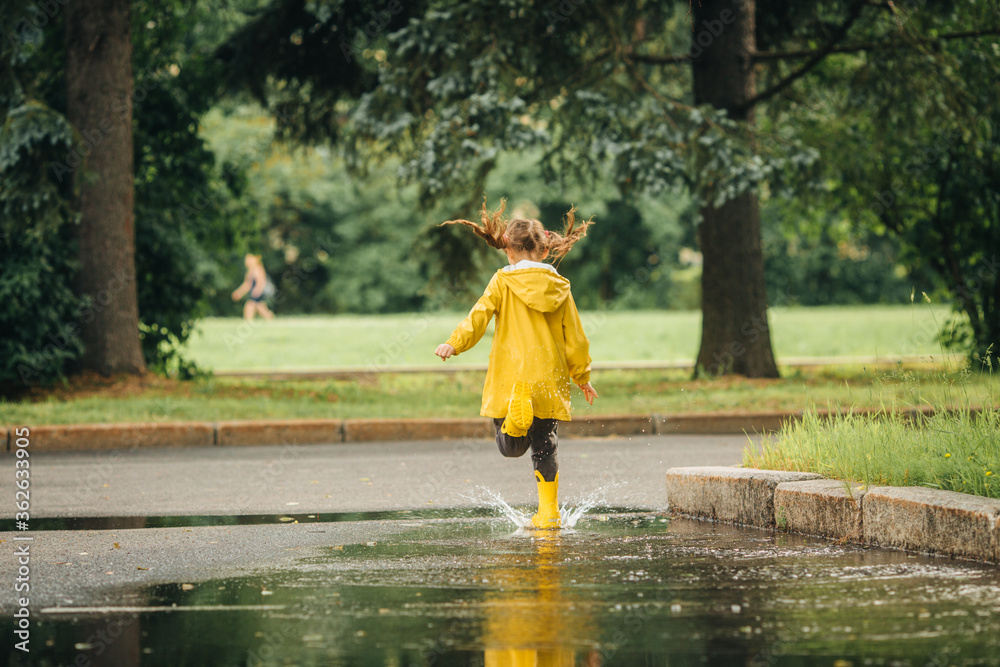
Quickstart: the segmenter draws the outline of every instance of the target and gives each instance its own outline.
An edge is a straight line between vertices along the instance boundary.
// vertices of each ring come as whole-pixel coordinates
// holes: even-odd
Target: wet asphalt
[[[331,445],[166,449],[92,453],[36,453],[31,459],[31,517],[106,517],[92,523],[94,529],[0,532],[0,617],[13,613],[18,562],[14,550],[30,544],[30,607],[128,605],[130,590],[159,583],[192,582],[263,571],[346,544],[380,540],[409,529],[406,521],[365,521],[144,528],[143,517],[189,515],[275,515],[486,507],[484,487],[496,492],[512,505],[530,505],[536,498],[530,458],[504,459],[489,440],[337,444]],[[665,471],[674,466],[738,464],[748,440],[743,436],[649,436],[641,437],[565,440],[560,445],[560,500],[571,503],[596,496],[608,507],[665,510]],[[15,458],[0,459],[0,518],[13,519]],[[31,537],[31,541],[15,541],[13,537]]]

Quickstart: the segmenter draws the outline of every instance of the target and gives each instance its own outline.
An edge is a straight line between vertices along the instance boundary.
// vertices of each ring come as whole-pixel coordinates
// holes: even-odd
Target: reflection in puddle
[[[541,533],[532,543],[534,554],[529,556],[527,567],[521,567],[518,558],[509,555],[505,566],[500,563],[494,573],[496,590],[486,592],[483,602],[482,638],[484,661],[486,667],[552,665],[576,665],[576,651],[563,640],[570,637],[592,637],[596,635],[593,619],[589,615],[566,613],[575,609],[570,599],[565,598],[558,568],[561,561],[560,545],[562,537],[558,532]],[[587,664],[595,664],[597,647],[587,650]]]
[[[136,607],[202,607],[182,613],[122,610],[45,616],[34,628],[30,662],[5,643],[2,654],[11,665],[520,665],[666,664],[673,665],[923,665],[1000,664],[1000,571],[997,567],[832,544],[824,541],[679,520],[648,514],[586,515],[573,532],[515,532],[503,519],[405,519],[406,531],[382,541],[327,545],[288,568],[199,583],[162,585],[142,591]],[[11,623],[5,618],[0,641],[9,642]]]

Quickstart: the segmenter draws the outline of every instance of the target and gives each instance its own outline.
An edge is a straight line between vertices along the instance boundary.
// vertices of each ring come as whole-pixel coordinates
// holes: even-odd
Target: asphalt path
[[[0,615],[12,614],[18,565],[15,549],[31,545],[31,607],[123,604],[142,598],[141,588],[156,584],[198,581],[270,568],[341,545],[381,539],[413,526],[408,521],[359,521],[335,523],[277,523],[268,525],[143,528],[143,517],[185,515],[268,515],[486,507],[489,491],[513,505],[529,506],[537,499],[529,456],[505,460],[489,440],[334,444],[330,445],[161,449],[92,453],[38,453],[31,457],[31,519],[58,517],[133,517],[100,529],[0,533]],[[594,497],[604,506],[666,510],[665,473],[672,466],[737,465],[748,439],[743,436],[636,436],[627,438],[565,439],[560,443],[560,500],[573,505]],[[14,518],[15,458],[9,455],[0,460],[0,518]],[[30,541],[15,541],[13,537],[32,537]]]

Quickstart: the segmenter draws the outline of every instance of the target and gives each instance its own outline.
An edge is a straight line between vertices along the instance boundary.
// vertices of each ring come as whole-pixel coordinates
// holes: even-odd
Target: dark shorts
[[[512,437],[502,432],[501,427],[504,420],[493,418],[498,448],[502,455],[506,457],[519,457],[525,454],[530,447],[532,454],[532,459],[535,470],[540,472],[546,481],[554,481],[558,468],[557,452],[558,442],[557,428],[559,421],[554,419],[534,419],[526,435],[522,437]]]

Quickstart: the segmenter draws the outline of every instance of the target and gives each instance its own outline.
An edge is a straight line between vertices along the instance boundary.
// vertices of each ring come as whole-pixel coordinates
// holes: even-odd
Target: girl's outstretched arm
[[[592,405],[594,399],[599,397],[596,391],[593,387],[589,381],[585,384],[581,385],[577,385],[583,392],[588,404]]]
[[[488,324],[499,307],[500,300],[498,284],[498,280],[495,275],[483,294],[472,309],[469,314],[457,327],[445,344],[452,348],[451,354],[459,354],[470,349],[481,339],[485,332]],[[436,352],[440,357],[441,345]]]

